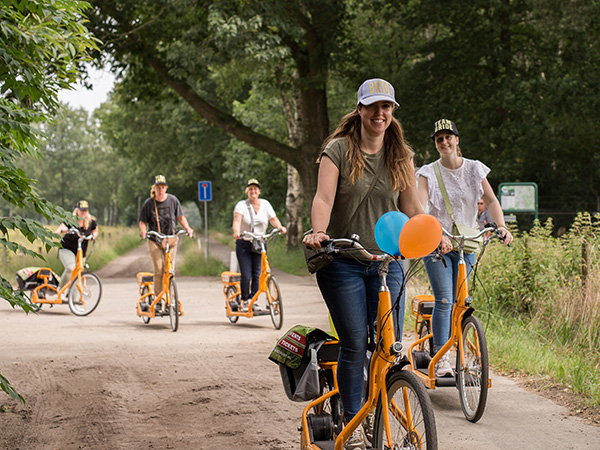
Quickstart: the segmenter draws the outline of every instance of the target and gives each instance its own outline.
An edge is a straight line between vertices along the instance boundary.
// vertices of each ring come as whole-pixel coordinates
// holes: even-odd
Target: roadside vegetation
[[[126,253],[141,244],[137,228],[108,226],[99,226],[100,233],[96,242],[90,243],[87,253],[87,261],[91,271],[96,271],[112,260]],[[27,267],[49,267],[60,276],[64,268],[58,257],[58,248],[51,248],[49,252],[41,247],[39,241],[30,244],[22,235],[14,233],[14,237],[11,233],[10,239],[41,254],[44,259],[39,258],[29,255],[4,251],[1,257],[0,275],[14,284],[17,270]],[[48,230],[53,231],[57,226],[47,226]]]
[[[476,280],[471,279],[470,289],[477,315],[485,327],[491,366],[498,372],[521,376],[543,391],[571,394],[576,398],[568,404],[578,412],[597,421],[600,416],[600,259],[596,246],[600,231],[600,215],[579,214],[572,225],[569,232],[558,238],[552,235],[553,224],[550,219],[543,224],[536,222],[529,232],[512,231],[516,238],[508,249],[495,240],[488,246],[478,269]],[[424,269],[414,281],[419,293],[431,293]],[[410,299],[406,298],[405,329],[414,320],[410,314]]]

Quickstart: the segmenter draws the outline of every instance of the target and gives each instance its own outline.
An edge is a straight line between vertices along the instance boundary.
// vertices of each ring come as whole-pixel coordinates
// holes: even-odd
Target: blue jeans
[[[317,282],[330,313],[340,341],[340,352],[338,356],[338,367],[337,378],[346,422],[352,419],[360,409],[362,405],[364,374],[363,370],[366,358],[368,338],[373,332],[373,324],[377,317],[378,295],[380,288],[378,269],[380,263],[361,263],[352,259],[337,256],[332,263],[317,272]],[[403,281],[403,270],[395,263],[389,263],[388,283],[393,305],[400,292],[400,286]],[[404,310],[404,290],[400,300],[399,315],[402,320],[395,322],[399,328],[397,339],[401,341]],[[393,317],[397,319],[396,312]]]
[[[430,255],[424,258],[424,263],[434,295],[435,301],[432,317],[432,321],[433,341],[434,351],[438,351],[447,342],[450,337],[451,327],[451,316],[454,303],[456,304],[457,282],[459,254],[455,251],[442,256],[446,262],[446,268],[441,260],[437,260],[434,256]],[[469,278],[475,261],[476,253],[464,254],[467,270],[467,277]]]
[[[241,300],[249,300],[255,295],[259,287],[259,278],[261,270],[261,254],[255,253],[252,250],[252,242],[241,239],[236,239],[236,254],[241,274]]]

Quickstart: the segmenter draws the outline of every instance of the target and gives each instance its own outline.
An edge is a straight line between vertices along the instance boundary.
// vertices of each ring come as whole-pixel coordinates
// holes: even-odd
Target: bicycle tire
[[[275,277],[270,276],[267,281],[267,297],[269,310],[272,321],[274,326],[277,330],[281,329],[283,322],[283,317],[282,298],[281,291]]]
[[[237,297],[238,297],[237,301],[236,299],[238,305],[238,309],[242,307],[239,300],[239,294],[236,295],[237,291],[236,287],[232,285],[226,287],[225,293],[226,297],[226,302],[230,302],[230,299]],[[239,319],[239,316],[235,315],[231,315],[233,316],[227,316],[230,322],[233,323],[237,323]]]
[[[457,382],[459,393],[461,407],[466,418],[471,422],[477,422],[483,415],[486,405],[488,392],[489,370],[489,363],[487,345],[483,327],[479,319],[473,316],[469,316],[463,321],[462,328],[463,331],[461,344],[464,354],[465,366],[462,367],[459,354],[457,352]]]
[[[312,409],[315,415],[329,414],[332,418],[334,428],[334,432],[336,435],[340,433],[343,427],[342,418],[343,420],[341,400],[339,393],[329,398],[323,402],[314,406]],[[319,374],[320,396],[321,396],[334,389],[333,371],[327,369],[320,369]]]
[[[167,302],[169,306],[169,315],[171,327],[173,332],[177,331],[179,323],[179,317],[180,303],[177,289],[175,281],[172,277],[169,283],[169,293]]]
[[[100,301],[102,293],[102,285],[98,276],[92,273],[83,273],[81,276],[81,283],[82,293],[79,289],[79,279],[75,280],[69,291],[68,298],[68,304],[72,313],[78,316],[86,316],[93,312],[97,307]]]
[[[375,413],[372,447],[380,449],[393,449],[400,448],[405,449],[438,450],[437,435],[433,406],[423,384],[414,373],[404,370],[397,370],[390,375],[386,383],[388,402],[391,435],[394,442],[388,443],[384,425],[382,403],[380,396]],[[407,408],[413,423],[412,430],[407,430],[406,421],[402,422],[402,416],[407,417]],[[408,403],[404,402],[406,397]]]
[[[147,305],[147,309],[149,310],[151,306],[151,304],[153,300],[152,296],[147,296],[144,301]],[[140,296],[142,297],[148,293],[149,292],[149,288],[147,286],[143,286],[140,292]],[[144,324],[149,324],[151,317],[144,315],[141,316]]]
[[[429,320],[423,320],[420,324],[418,330],[418,339],[420,339],[430,334],[431,334],[431,326]],[[418,346],[418,350],[425,351],[432,357],[435,355],[433,344],[433,337],[430,338]]]

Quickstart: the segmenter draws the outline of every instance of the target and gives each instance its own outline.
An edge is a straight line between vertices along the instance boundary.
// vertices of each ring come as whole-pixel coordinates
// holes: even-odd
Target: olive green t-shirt
[[[385,164],[385,149],[383,148],[376,154],[370,155],[363,152],[362,154],[365,159],[365,168],[361,177],[357,178],[352,185],[349,180],[350,172],[350,166],[347,156],[349,145],[346,138],[338,138],[331,141],[324,150],[323,154],[329,157],[339,170],[338,186],[327,232],[331,238],[349,237],[353,234],[358,234],[362,245],[369,249],[379,249],[375,241],[374,230],[378,219],[385,213],[389,211],[399,211],[399,189],[392,190],[391,182],[387,168],[383,170],[369,196],[361,205],[352,222],[348,223],[367,191],[381,164]],[[349,230],[345,236],[341,235],[345,228]]]

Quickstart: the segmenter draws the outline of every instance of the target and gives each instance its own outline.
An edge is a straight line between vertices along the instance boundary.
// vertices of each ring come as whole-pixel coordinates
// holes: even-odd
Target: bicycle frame
[[[165,259],[162,284],[161,290],[156,296],[153,289],[153,282],[148,281],[144,282],[143,279],[154,275],[153,273],[145,272],[141,272],[137,274],[137,279],[140,286],[144,285],[148,287],[148,292],[139,298],[137,304],[137,316],[146,316],[150,318],[155,318],[155,307],[160,301],[164,299],[169,307],[171,306],[170,296],[168,294],[170,282],[174,277],[174,268],[170,251],[169,238],[176,237],[180,234],[185,234],[185,230],[181,230],[176,235],[168,236],[166,240]],[[155,295],[155,297],[152,303],[148,303],[148,311],[142,311],[140,304],[143,302],[147,302],[148,297]],[[181,304],[179,300],[179,315],[182,316],[184,315]],[[149,234],[154,232],[150,231]]]
[[[402,346],[395,338],[394,329],[394,320],[392,312],[392,299],[387,283],[389,263],[398,258],[388,255],[373,255],[366,253],[371,261],[382,261],[379,269],[380,287],[376,327],[377,344],[370,361],[369,372],[368,397],[358,412],[336,437],[335,442],[335,450],[343,450],[343,446],[353,432],[377,406],[380,398],[382,405],[388,405],[387,379],[390,371],[401,370],[408,362],[405,358],[399,359]],[[336,377],[337,366],[336,362],[319,363],[321,368],[333,370],[334,388],[325,394],[309,403],[304,409],[302,415],[301,442],[301,448],[308,450],[320,450],[321,448],[311,442],[308,417],[310,411],[332,397],[339,394]],[[422,437],[414,425],[410,407],[407,415],[392,401],[392,413],[396,418],[415,440],[421,441]],[[384,406],[382,410],[383,428],[389,448],[400,448],[401,443],[394,443],[390,423],[390,410]],[[349,244],[355,248],[361,248],[352,244],[352,240],[335,239]],[[403,397],[406,404],[408,393],[404,390]]]
[[[436,385],[435,366],[448,351],[455,345],[458,347],[458,355],[462,368],[465,363],[465,357],[463,348],[459,343],[463,340],[462,327],[463,320],[474,312],[474,309],[471,305],[472,299],[469,295],[468,278],[463,246],[459,244],[459,260],[458,265],[456,302],[452,308],[451,323],[451,331],[450,338],[436,354],[432,358],[428,366],[427,375],[417,369],[413,355],[413,350],[422,345],[429,339],[433,338],[433,334],[429,334],[415,341],[411,346],[408,353],[411,369],[422,381],[428,388],[435,389]],[[445,229],[442,231],[450,238],[464,243],[465,236],[454,236]],[[472,237],[468,237],[473,239],[495,229],[486,227],[479,235]],[[422,320],[417,312],[416,320]],[[488,387],[491,387],[491,378],[488,381]],[[473,343],[474,347],[478,344]],[[478,353],[480,349],[476,349]]]
[[[83,240],[88,240],[92,238],[92,236],[86,237],[79,235],[75,267],[72,272],[69,280],[60,290],[56,287],[48,283],[49,276],[42,276],[44,281],[32,291],[31,299],[32,303],[47,304],[62,304],[65,299],[62,298],[62,294],[68,291],[68,290],[76,280],[75,287],[79,290],[80,294],[83,290],[81,286],[81,275],[85,268],[83,260],[83,255],[82,244]],[[42,289],[46,289],[46,297],[49,290],[56,294],[56,299],[40,298],[38,294]]]
[[[253,310],[252,306],[257,302],[260,295],[268,292],[268,280],[271,275],[271,268],[268,259],[265,243],[268,238],[279,232],[280,231],[274,228],[270,233],[261,238],[261,271],[259,277],[259,287],[257,291],[249,301],[247,312],[239,309],[235,311],[231,309],[230,302],[232,300],[237,296],[241,294],[241,282],[235,282],[224,286],[224,292],[226,299],[226,316],[237,316],[251,318],[255,316],[256,314]],[[230,286],[234,286],[235,290],[229,296],[226,289]],[[233,276],[241,275],[238,273],[229,273]],[[270,314],[267,312],[263,312],[264,315]]]

